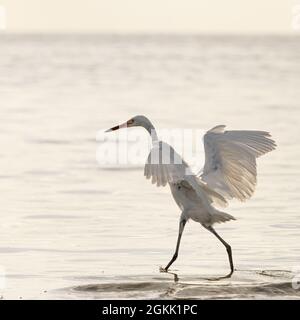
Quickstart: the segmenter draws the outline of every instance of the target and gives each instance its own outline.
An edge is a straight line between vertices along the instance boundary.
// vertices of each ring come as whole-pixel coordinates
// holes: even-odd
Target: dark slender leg
[[[178,236],[177,243],[176,247],[175,252],[172,258],[165,268],[164,270],[167,271],[168,269],[177,258],[178,257],[178,253],[181,239],[182,234],[187,220],[185,219],[181,219],[179,225],[179,231]]]
[[[231,271],[229,275],[228,273],[228,277],[229,277],[233,274],[234,270],[232,255],[232,253],[231,246],[221,238],[218,234],[214,229],[212,226],[208,226],[210,227],[204,227],[208,230],[214,234],[222,243],[226,248],[229,260]]]

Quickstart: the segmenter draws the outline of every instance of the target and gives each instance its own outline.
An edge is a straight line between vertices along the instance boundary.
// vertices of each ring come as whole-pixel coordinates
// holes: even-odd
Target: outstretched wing
[[[226,199],[215,191],[210,188],[193,173],[191,171],[188,165],[172,147],[166,143],[159,141],[161,142],[155,143],[149,154],[144,170],[144,174],[147,179],[152,179],[152,183],[158,186],[165,186],[167,183],[172,184],[179,184],[189,189],[190,188],[194,190],[196,196],[201,198],[204,205],[210,210],[208,204],[214,204],[223,207],[227,205]]]
[[[275,149],[276,145],[274,141],[270,138],[270,133],[262,131],[224,131],[225,126],[217,126],[207,132],[204,136],[205,164],[201,175],[201,179],[206,182],[209,187],[220,193],[225,197],[229,199],[236,198],[243,201],[251,197],[255,189],[257,172],[256,169],[256,158]]]
[[[171,146],[161,141],[156,143],[155,143],[149,154],[144,170],[144,174],[148,180],[149,179],[152,178],[152,183],[158,186],[164,186],[168,183],[177,183],[180,181],[184,180],[190,169],[186,163],[181,157]]]

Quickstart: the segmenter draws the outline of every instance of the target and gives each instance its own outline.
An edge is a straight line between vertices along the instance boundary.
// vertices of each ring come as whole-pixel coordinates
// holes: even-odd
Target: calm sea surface
[[[178,36],[112,36],[106,35],[67,36],[0,35],[0,190],[1,194],[0,221],[0,294],[4,299],[91,298],[273,298],[300,297],[300,291],[292,288],[292,279],[300,275],[300,37]],[[110,127],[137,114],[143,114],[149,117],[158,128],[198,128],[207,130],[218,124],[226,124],[229,129],[254,129],[270,131],[278,145],[277,150],[258,160],[258,185],[254,197],[246,203],[234,203],[225,210],[238,220],[215,227],[232,246],[236,272],[230,280],[211,281],[206,279],[227,274],[229,268],[225,249],[216,239],[198,224],[191,222],[186,227],[178,260],[172,267],[180,280],[174,281],[174,275],[159,273],[159,266],[167,263],[172,256],[177,236],[179,211],[167,188],[156,188],[143,177],[143,167],[109,169],[100,167],[96,160],[97,143],[95,139],[98,130]]]

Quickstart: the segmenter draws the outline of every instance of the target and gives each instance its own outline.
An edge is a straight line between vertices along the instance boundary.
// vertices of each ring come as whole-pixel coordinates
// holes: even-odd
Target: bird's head
[[[150,122],[145,116],[139,115],[138,115],[119,125],[113,127],[105,131],[106,132],[114,131],[123,128],[135,127],[139,126],[144,127],[146,128]]]

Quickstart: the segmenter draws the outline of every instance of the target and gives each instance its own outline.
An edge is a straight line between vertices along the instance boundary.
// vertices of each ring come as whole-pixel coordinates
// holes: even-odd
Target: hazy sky
[[[29,32],[34,31],[73,31],[86,32],[90,31],[115,32],[234,32],[278,32],[282,33],[293,32],[291,25],[293,16],[292,11],[296,4],[300,4],[300,0],[0,0],[0,5],[5,6],[7,14],[7,31]]]

